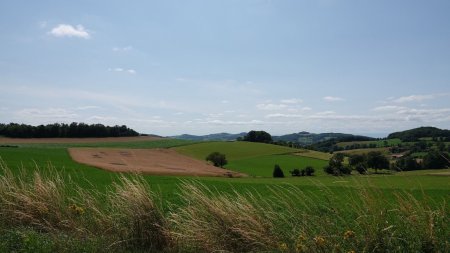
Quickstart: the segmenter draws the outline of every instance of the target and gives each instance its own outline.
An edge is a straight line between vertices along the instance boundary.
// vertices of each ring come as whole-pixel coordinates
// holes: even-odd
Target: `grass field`
[[[212,152],[216,151],[222,153],[226,155],[228,161],[232,161],[236,160],[245,159],[267,155],[284,154],[298,152],[298,149],[287,147],[268,144],[257,143],[247,142],[206,142],[190,145],[186,145],[174,148],[179,152],[186,155],[202,160],[204,160],[206,156]]]
[[[67,147],[78,146],[87,146],[131,148],[146,148],[171,147],[181,153],[203,160],[210,152],[217,151],[225,153],[229,161],[227,168],[249,174],[248,178],[239,178],[151,176],[147,175],[142,177],[157,198],[164,219],[186,227],[169,228],[180,242],[185,242],[189,245],[174,251],[209,252],[206,242],[191,241],[188,236],[190,232],[201,233],[215,226],[210,219],[243,219],[239,215],[254,210],[259,210],[255,217],[266,217],[271,225],[279,223],[266,216],[270,213],[281,215],[288,223],[281,222],[279,233],[283,234],[282,238],[276,237],[276,244],[266,245],[268,252],[295,252],[296,239],[301,228],[307,228],[311,236],[308,240],[310,252],[326,252],[332,248],[317,247],[317,235],[328,233],[324,238],[331,242],[339,239],[332,239],[350,227],[362,235],[366,226],[351,217],[360,215],[373,216],[373,214],[353,212],[351,208],[356,207],[366,210],[361,206],[366,200],[352,197],[367,191],[373,191],[371,198],[378,204],[372,204],[368,212],[373,212],[378,214],[390,206],[391,210],[408,207],[399,207],[398,196],[411,194],[413,201],[409,204],[433,210],[448,209],[450,199],[448,193],[450,189],[449,178],[450,170],[439,170],[439,175],[433,175],[436,171],[417,171],[397,173],[390,175],[379,175],[336,177],[323,174],[322,168],[327,162],[328,154],[317,152],[303,152],[304,156],[298,155],[299,150],[280,146],[242,142],[218,142],[196,143],[174,140],[158,140],[146,143],[105,143],[91,144],[22,144],[16,148],[0,147],[0,157],[15,175],[20,175],[21,169],[29,172],[27,178],[31,179],[35,170],[41,171],[41,175],[55,175],[55,170],[63,177],[61,182],[67,190],[68,200],[78,199],[76,185],[80,186],[83,191],[94,191],[100,194],[98,198],[102,201],[117,201],[117,209],[99,206],[99,210],[109,218],[101,221],[91,220],[94,214],[86,216],[87,220],[75,218],[74,223],[96,231],[105,236],[112,230],[120,228],[126,231],[134,227],[135,221],[125,220],[116,220],[118,214],[129,215],[140,211],[139,206],[129,206],[133,211],[125,214],[122,205],[133,200],[124,189],[119,192],[124,195],[116,200],[110,200],[109,196],[117,183],[124,182],[119,174],[75,163],[68,154]],[[0,250],[20,252],[45,252],[64,251],[107,252],[148,252],[149,248],[145,249],[135,245],[123,247],[113,246],[104,243],[113,240],[125,240],[117,237],[121,232],[108,236],[113,239],[102,239],[77,228],[75,233],[67,236],[58,231],[56,235],[48,236],[28,227],[14,227],[0,232]],[[290,177],[289,170],[303,167],[312,164],[316,169],[316,177]],[[215,250],[226,249],[241,251],[256,250],[259,248],[247,248],[232,244],[225,246],[230,239],[211,246]],[[271,177],[274,163],[280,164],[287,178],[275,179]],[[328,219],[334,217],[332,213],[326,212],[329,208],[339,210],[339,221],[330,229]],[[298,221],[294,227],[287,226],[294,217],[315,217],[316,221]],[[198,195],[191,195],[199,190],[190,186],[200,184],[210,190]],[[360,237],[361,246],[341,244],[344,248],[361,247],[367,239]],[[202,220],[210,227],[197,227],[202,223],[187,223]],[[403,224],[403,218],[394,218],[394,224]],[[100,228],[111,221],[115,228]],[[288,251],[279,248],[280,243],[286,243]],[[201,236],[207,238],[216,232],[211,231]],[[78,206],[87,208],[86,203],[80,200]],[[218,215],[226,209],[225,215],[214,218],[212,214]],[[226,231],[227,227],[217,227],[217,232]],[[194,216],[203,212],[213,212],[200,217]],[[286,198],[285,202],[277,204],[276,199]],[[445,238],[447,232],[441,231],[439,235]],[[378,218],[384,222],[388,217],[381,216]],[[246,229],[255,228],[259,224],[253,224]],[[269,237],[261,240],[266,242],[274,239]],[[97,228],[91,228],[95,224],[104,224]],[[211,209],[220,207],[225,209],[220,211]],[[199,208],[189,212],[188,207]],[[303,209],[302,205],[307,205],[311,209]],[[448,219],[448,213],[444,212],[444,219]],[[401,233],[400,227],[395,229],[396,233]],[[235,193],[244,194],[236,198]],[[349,198],[356,203],[350,205]],[[80,240],[75,234],[83,235]],[[282,191],[289,195],[279,195]],[[33,191],[39,188],[30,186]],[[134,235],[126,234],[126,238]],[[242,239],[249,245],[253,244]],[[179,238],[180,233],[185,235]]]

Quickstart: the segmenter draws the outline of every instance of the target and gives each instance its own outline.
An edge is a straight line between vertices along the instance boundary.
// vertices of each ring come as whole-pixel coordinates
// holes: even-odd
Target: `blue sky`
[[[220,132],[239,132],[260,128],[276,135],[302,131],[359,133],[375,135],[426,125],[450,128],[450,1],[381,0],[377,1],[355,0],[285,0],[131,1],[17,1],[0,1],[0,121],[39,124],[58,122],[78,122],[112,124],[125,124],[141,132],[163,135],[172,135],[184,133],[201,134]]]

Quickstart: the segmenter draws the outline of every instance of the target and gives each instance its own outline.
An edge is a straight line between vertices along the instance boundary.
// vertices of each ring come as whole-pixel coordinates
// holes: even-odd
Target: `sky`
[[[194,0],[128,1],[123,0],[93,1],[0,1],[0,123],[12,122],[36,125],[40,124],[77,122],[127,125],[139,132],[166,136],[185,133],[204,134],[223,132],[237,133],[252,130],[264,130],[276,135],[305,131],[314,132],[342,132],[382,137],[391,132],[422,126],[450,128],[450,0],[376,0]]]

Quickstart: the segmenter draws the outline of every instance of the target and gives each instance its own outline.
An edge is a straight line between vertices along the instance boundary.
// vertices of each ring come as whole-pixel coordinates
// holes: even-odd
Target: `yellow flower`
[[[300,253],[305,252],[307,251],[307,247],[303,244],[301,242],[297,242],[296,247],[295,249],[296,253]]]
[[[283,242],[283,244],[282,242],[279,246],[279,249],[282,251],[287,251],[288,249],[288,248],[287,244]]]
[[[299,235],[298,240],[299,241],[305,241],[306,240],[306,236],[303,232]]]
[[[81,207],[80,207],[75,204],[73,204],[69,206],[69,208],[73,213],[77,215],[81,215],[84,214],[85,210]]]
[[[351,230],[347,230],[344,234],[344,239],[349,239],[355,237],[355,232]]]
[[[320,247],[325,245],[326,241],[324,237],[320,236],[316,236],[315,238],[314,236],[314,240],[316,244],[316,245]]]

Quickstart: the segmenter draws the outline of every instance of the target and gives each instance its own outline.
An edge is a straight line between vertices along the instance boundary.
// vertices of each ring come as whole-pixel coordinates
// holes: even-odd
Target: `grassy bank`
[[[142,176],[121,175],[103,191],[81,187],[65,175],[55,170],[14,173],[3,163],[0,181],[0,251],[5,252],[151,252],[210,252],[223,250],[233,252],[267,251],[272,252],[376,252],[445,252],[449,250],[450,230],[447,225],[449,221],[448,205],[445,200],[428,197],[425,193],[419,198],[407,191],[387,191],[361,185],[350,188],[336,188],[311,186],[304,189],[288,184],[267,185],[264,191],[249,191],[237,188],[229,188],[225,191],[217,183],[215,187],[208,186],[208,180],[201,182],[186,178],[177,185],[178,202],[170,202]]]

